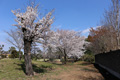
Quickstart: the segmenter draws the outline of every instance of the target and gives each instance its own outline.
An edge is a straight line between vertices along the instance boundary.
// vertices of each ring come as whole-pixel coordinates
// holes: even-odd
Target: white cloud
[[[90,28],[88,28],[84,30],[83,29],[82,34],[87,34],[87,36],[90,31]],[[102,26],[97,26],[92,28],[95,29],[99,27],[100,27]]]
[[[88,28],[82,31],[83,34],[88,33],[90,28]]]

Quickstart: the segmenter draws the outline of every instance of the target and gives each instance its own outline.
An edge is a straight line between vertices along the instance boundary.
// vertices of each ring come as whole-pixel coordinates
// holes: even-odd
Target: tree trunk
[[[67,61],[67,57],[65,49],[64,50],[64,63],[65,65]]]
[[[74,57],[74,62],[77,62],[78,58],[77,60],[77,57]]]
[[[19,60],[21,60],[22,56],[20,48],[19,51]]]
[[[67,60],[66,55],[65,53],[64,60],[64,64],[66,64]]]
[[[117,0],[116,3],[116,5],[115,5],[117,9],[116,20],[116,30],[118,30],[117,33],[117,48],[120,49],[119,40],[119,20],[118,22],[119,18],[119,0]]]
[[[46,62],[45,57],[42,58],[44,58],[44,62]]]
[[[25,58],[24,56],[25,60],[25,69],[26,75],[30,76],[34,75],[31,61],[31,47],[32,41],[30,41],[24,40],[24,54]]]

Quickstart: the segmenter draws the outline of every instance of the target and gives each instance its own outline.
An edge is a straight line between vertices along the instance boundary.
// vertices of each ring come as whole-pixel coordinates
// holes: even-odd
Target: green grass
[[[39,80],[37,79],[41,77],[45,74],[50,75],[55,74],[55,75],[59,73],[59,71],[57,72],[53,72],[51,71],[57,69],[59,65],[54,64],[46,62],[36,61],[32,61],[34,71],[35,71],[37,75],[36,75],[33,77],[32,78],[25,75],[24,70],[25,72],[24,68],[25,70],[24,61],[20,61],[17,59],[1,59],[0,62],[0,80],[27,80],[25,79],[32,80]],[[59,67],[64,69],[62,70],[66,69],[62,66]]]
[[[3,80],[1,79],[6,80],[10,80],[8,79],[15,80],[19,78],[17,77],[22,77],[20,78],[24,77],[25,79],[25,74],[22,73],[24,73],[23,70],[19,70],[17,69],[22,69],[20,68],[22,67],[17,64],[22,64],[22,62],[20,62],[20,61],[16,59],[17,60],[9,59],[4,59],[0,60],[0,80]]]
[[[44,59],[39,59],[36,61],[44,61]],[[45,61],[49,60],[50,59],[45,59]]]
[[[67,65],[61,65],[63,64],[58,61],[60,60],[55,60],[55,62],[54,63],[50,62],[44,62],[41,60],[40,62],[39,60],[37,61],[33,60],[32,63],[33,69],[35,73],[35,75],[33,76],[26,76],[25,73],[25,68],[23,59],[22,61],[19,61],[19,59],[9,59],[5,58],[7,59],[1,59],[0,62],[0,80],[63,80],[63,77],[66,77],[66,80],[67,80],[72,79],[70,78],[68,77],[71,76],[73,77],[71,78],[73,79],[77,77],[76,76],[75,77],[71,75],[76,74],[79,76],[87,75],[85,74],[90,75],[88,74],[93,73],[93,76],[95,72],[95,78],[96,76],[97,75],[95,70],[93,69],[96,69],[88,66],[91,64],[88,64],[82,61],[79,61],[75,63],[72,63],[68,62]],[[74,79],[77,80],[79,80],[79,78],[78,76],[78,79]],[[85,79],[88,80],[89,80],[89,79]],[[89,78],[89,76],[87,77]]]

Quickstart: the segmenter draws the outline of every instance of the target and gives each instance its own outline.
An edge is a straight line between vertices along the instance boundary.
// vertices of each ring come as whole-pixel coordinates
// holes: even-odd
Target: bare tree
[[[9,38],[6,40],[16,47],[19,51],[19,59],[20,61],[22,57],[21,50],[23,49],[24,45],[23,46],[24,42],[23,44],[23,38],[21,34],[20,34],[18,30],[10,30],[10,32],[6,32],[11,38],[12,39]]]
[[[117,40],[117,46],[116,46],[116,49],[120,49],[120,33],[119,33],[120,27],[119,26],[120,26],[119,20],[120,21],[120,17],[119,16],[120,16],[120,1],[119,0],[111,0],[112,1],[112,5],[111,5],[110,9],[105,11],[104,18],[105,20],[103,21],[103,25],[107,26],[107,27],[116,31],[116,34],[117,36],[116,36],[116,40]],[[113,42],[110,42],[113,43]],[[111,28],[112,27],[112,28]],[[112,38],[111,38],[112,39]],[[112,40],[111,41],[112,41]]]
[[[120,35],[119,31],[120,29],[119,24],[120,26],[119,20],[120,22],[120,16],[119,18],[120,14],[120,1],[118,0],[110,0],[112,1],[112,5],[111,5],[109,10],[106,10],[104,16],[104,20],[101,22],[103,22],[102,26],[95,29],[91,28],[93,29],[90,29],[90,35],[89,33],[90,37],[89,38],[91,43],[91,47],[90,47],[92,51],[96,54],[101,53],[108,52],[112,50],[120,49]]]
[[[0,45],[0,53],[1,55],[4,51],[3,50],[4,45]]]
[[[37,55],[40,54],[41,50],[40,49],[38,46],[40,46],[35,42],[33,42],[32,45],[31,53],[32,55],[31,54],[32,59],[35,58],[33,59],[37,59]]]

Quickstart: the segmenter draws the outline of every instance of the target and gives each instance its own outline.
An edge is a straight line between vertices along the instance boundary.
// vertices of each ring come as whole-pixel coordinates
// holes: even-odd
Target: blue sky
[[[40,3],[41,11],[41,13],[45,13],[53,9],[55,9],[54,15],[55,17],[55,23],[54,21],[53,26],[58,27],[62,29],[66,29],[79,31],[83,31],[83,33],[82,34],[86,36],[88,35],[89,28],[92,27],[100,26],[100,20],[103,16],[104,11],[106,8],[107,10],[110,5],[111,0],[36,0],[37,3]],[[0,44],[4,44],[5,46],[4,50],[8,50],[9,46],[11,46],[12,45],[7,42],[6,38],[8,38],[7,34],[3,31],[9,31],[9,29],[11,29],[15,28],[15,27],[11,25],[15,23],[14,21],[15,17],[12,13],[11,10],[15,10],[16,9],[21,8],[23,9],[26,4],[27,4],[28,0],[0,0]]]

